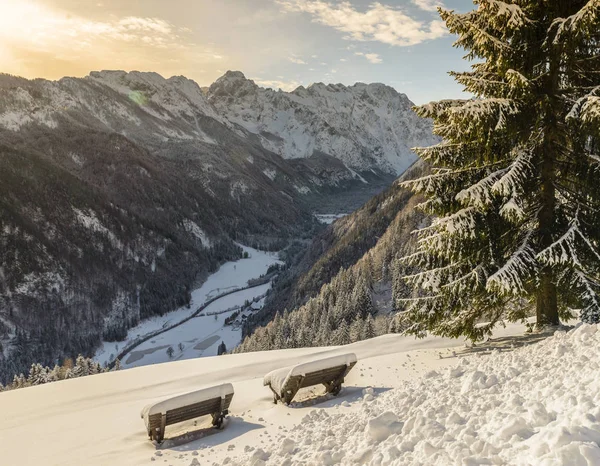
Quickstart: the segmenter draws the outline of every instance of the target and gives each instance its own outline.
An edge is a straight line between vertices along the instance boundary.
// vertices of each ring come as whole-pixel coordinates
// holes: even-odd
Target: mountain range
[[[261,88],[238,72],[228,72],[206,90],[184,76],[165,79],[156,73],[101,71],[82,78],[64,78],[58,81],[32,80],[0,74],[0,379],[7,379],[36,361],[47,365],[79,353],[90,354],[101,340],[121,339],[128,328],[145,319],[188,303],[190,290],[221,264],[242,254],[236,241],[275,250],[293,238],[311,238],[320,228],[312,213],[320,208],[354,208],[385,187],[415,158],[407,147],[434,143],[429,122],[416,117],[407,97],[382,84],[345,86],[317,84],[288,93]]]

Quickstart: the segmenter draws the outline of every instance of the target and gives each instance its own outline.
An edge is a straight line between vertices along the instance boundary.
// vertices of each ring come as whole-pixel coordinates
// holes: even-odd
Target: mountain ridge
[[[0,380],[25,371],[33,361],[48,365],[81,352],[89,356],[101,340],[119,339],[139,321],[189,303],[190,290],[225,261],[240,257],[236,241],[269,249],[278,248],[293,238],[310,238],[319,228],[312,213],[327,199],[340,195],[336,205],[355,206],[390,184],[394,176],[376,165],[361,173],[327,152],[313,151],[308,158],[287,159],[264,147],[259,136],[235,125],[211,103],[211,95],[193,81],[179,75],[166,79],[156,73],[101,71],[82,78],[65,78],[55,81],[0,75],[0,343]]]

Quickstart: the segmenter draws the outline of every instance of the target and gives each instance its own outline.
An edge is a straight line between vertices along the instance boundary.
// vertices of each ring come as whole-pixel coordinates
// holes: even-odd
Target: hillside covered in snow
[[[431,337],[420,340],[398,335],[389,335],[343,347],[292,349],[198,359],[148,366],[0,393],[0,407],[6,417],[0,428],[0,451],[6,464],[89,465],[136,465],[163,464],[190,466],[209,464],[245,465],[418,465],[479,464],[545,466],[575,465],[592,466],[600,462],[600,370],[600,333],[596,325],[581,325],[570,331],[560,330],[553,335],[523,334],[524,327],[512,323],[504,329],[498,329],[492,339],[473,348],[465,348],[463,341]],[[212,430],[209,420],[190,421],[167,428],[166,442],[158,446],[148,440],[140,412],[145,405],[209,386],[232,382],[235,393],[224,430]],[[264,375],[273,369],[350,352],[359,357],[339,397],[324,396],[323,386],[303,389],[291,406],[273,405],[271,392],[261,384]],[[58,432],[70,442],[59,441],[47,432]]]
[[[428,146],[439,141],[431,132],[430,122],[418,117],[412,109],[414,104],[407,97],[389,86],[378,83],[371,84],[357,83],[353,85],[315,83],[306,88],[301,86],[291,92],[277,91],[260,87],[239,72],[228,72],[211,85],[207,92],[208,99],[222,116],[236,126],[256,135],[262,146],[287,158],[307,158],[321,154],[328,154],[340,160],[349,168],[359,172],[377,170],[398,176],[417,159],[411,147]]]
[[[410,145],[431,142],[430,124],[411,113],[409,100],[381,85],[366,87],[363,94],[336,87],[308,90],[315,96],[284,105],[287,123],[297,121],[292,132],[258,134],[236,123],[229,113],[250,104],[243,90],[250,86],[274,113],[284,114],[271,105],[292,98],[286,94],[258,88],[237,73],[228,73],[206,93],[193,81],[180,76],[166,79],[156,73],[100,71],[83,78],[65,78],[55,81],[0,75],[0,380],[5,383],[37,361],[46,366],[81,353],[91,355],[101,342],[120,340],[138,323],[189,304],[191,291],[225,261],[237,259],[241,252],[235,241],[272,250],[281,248],[292,238],[309,239],[320,227],[312,212],[331,203],[349,208],[360,204],[391,182],[397,172],[369,159],[392,139]],[[368,115],[373,127],[387,128],[361,139],[361,153],[353,152],[354,162],[339,157],[350,147],[344,141]],[[292,154],[264,144],[265,139],[290,140],[283,146],[298,148],[297,134],[304,134],[305,150]],[[406,114],[402,128],[386,126],[399,105]],[[322,139],[323,131],[347,136]],[[377,96],[376,110],[364,102]],[[347,113],[352,100],[357,101],[355,113]],[[402,165],[414,156],[401,152]],[[222,91],[233,92],[224,103]]]

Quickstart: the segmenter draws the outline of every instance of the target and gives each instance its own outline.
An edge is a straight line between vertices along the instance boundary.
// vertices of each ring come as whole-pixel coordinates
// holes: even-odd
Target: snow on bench
[[[328,394],[338,395],[345,377],[357,361],[356,355],[351,353],[341,355],[312,361],[298,365],[275,370],[265,375],[264,380],[264,386],[269,386],[274,394],[274,403],[281,399],[285,404],[289,404],[300,389],[310,386],[321,384],[325,385]]]
[[[233,386],[228,383],[195,391],[156,403],[148,405],[142,409],[141,416],[145,423],[150,439],[160,443],[164,438],[165,426],[211,414],[213,426],[220,428],[225,417],[228,413],[228,409],[234,394]]]

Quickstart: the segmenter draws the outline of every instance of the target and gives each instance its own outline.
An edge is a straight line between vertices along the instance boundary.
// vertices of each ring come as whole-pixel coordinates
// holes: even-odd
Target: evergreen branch
[[[580,300],[587,304],[581,309],[580,318],[583,322],[592,323],[596,323],[600,318],[600,303],[597,292],[594,289],[594,284],[597,288],[599,286],[597,282],[593,283],[583,272],[579,270],[575,272],[576,279],[579,285],[582,290],[579,296]]]
[[[488,278],[486,285],[487,291],[498,291],[504,294],[510,294],[517,295],[525,292],[524,280],[530,277],[537,269],[537,263],[534,250],[530,244],[534,230],[530,230],[526,236],[522,243],[506,263],[501,268]]]
[[[587,237],[583,233],[580,228],[580,224],[578,216],[578,211],[568,230],[561,237],[546,248],[538,253],[536,258],[540,261],[550,265],[563,264],[572,264],[581,269],[583,266],[578,256],[576,242],[577,236],[581,239],[598,262],[600,259],[600,255],[596,250]]]
[[[525,180],[534,173],[534,168],[532,162],[532,152],[518,147],[512,150],[517,156],[513,163],[497,181],[491,187],[491,193],[500,194],[512,197],[518,196],[523,190],[523,185]]]
[[[476,183],[461,191],[456,196],[456,200],[464,204],[470,204],[477,207],[483,207],[489,204],[492,200],[492,188],[496,183],[508,169],[506,168],[502,168],[491,173]]]

